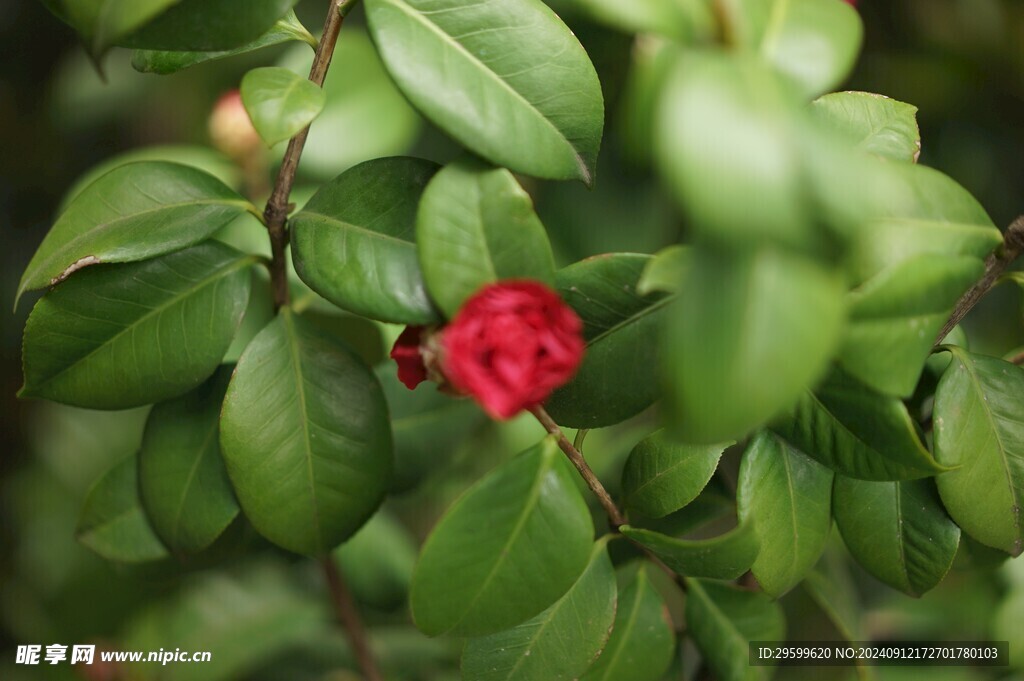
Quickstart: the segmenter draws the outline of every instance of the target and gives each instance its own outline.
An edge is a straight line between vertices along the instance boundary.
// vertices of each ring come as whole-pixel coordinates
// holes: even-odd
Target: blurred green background
[[[134,452],[146,413],[97,413],[15,399],[21,381],[20,337],[31,299],[0,324],[0,678],[75,678],[70,667],[19,670],[12,665],[16,643],[97,643],[120,649],[164,646],[172,635],[214,652],[217,662],[186,678],[346,679],[344,642],[328,627],[316,571],[259,543],[247,527],[237,527],[208,555],[183,563],[140,568],[110,565],[74,542],[77,513],[90,486],[112,463]],[[275,48],[234,60],[210,63],[167,78],[133,72],[128,51],[114,51],[105,62],[106,84],[95,72],[70,30],[51,17],[37,0],[4,0],[0,26],[0,300],[11,303],[22,269],[45,233],[65,193],[82,174],[111,155],[156,145],[208,145],[207,119],[214,104],[252,65],[309,60],[308,47]],[[921,161],[951,175],[976,195],[1000,225],[1024,211],[1024,6],[1020,0],[860,0],[868,42],[848,88],[878,92],[919,106],[924,143]],[[632,56],[643,51],[630,37],[588,22],[572,12],[572,0],[552,1],[586,46],[602,77],[609,110],[599,178],[593,192],[575,184],[527,183],[562,263],[615,250],[652,252],[685,236],[685,228],[652,178],[632,140],[638,126],[630,72]],[[388,503],[387,515],[352,550],[345,568],[376,632],[375,643],[396,679],[457,679],[458,643],[426,640],[408,626],[402,600],[418,537],[453,495],[498,459],[532,443],[540,434],[528,421],[493,428],[464,410],[455,414],[462,445],[418,452],[438,459],[417,489]],[[344,31],[328,87],[330,104],[317,126],[301,170],[298,198],[357,161],[409,152],[445,163],[459,153],[457,148],[408,109],[376,63],[357,9]],[[979,573],[954,570],[939,588],[915,602],[855,571],[866,635],[877,638],[1010,639],[1018,664],[1024,647],[1024,562],[995,563]],[[1024,328],[1005,319],[1008,310],[1019,310],[1012,290],[998,290],[973,313],[968,326],[974,349],[995,351],[1024,344]],[[644,431],[644,418],[591,436],[587,450],[608,479],[615,479],[624,455]],[[792,638],[820,638],[829,627],[809,597],[799,592],[787,601]],[[1023,677],[1018,672],[948,668],[926,672],[932,681]],[[316,33],[327,2],[305,0],[297,7],[301,20]],[[144,678],[153,671],[96,669],[86,678]],[[851,670],[787,672],[783,678],[853,678]],[[879,670],[882,679],[917,679],[923,671]],[[256,546],[255,558],[235,560],[242,547]],[[988,556],[960,556],[961,563],[991,560]],[[481,461],[479,451],[497,453]]]

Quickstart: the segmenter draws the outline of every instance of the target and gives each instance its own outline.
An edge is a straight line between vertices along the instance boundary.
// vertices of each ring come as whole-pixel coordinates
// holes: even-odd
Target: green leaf
[[[814,97],[837,87],[853,69],[863,38],[863,26],[857,11],[844,0],[725,0],[721,8],[726,30],[737,44],[756,53],[799,85],[805,96]]]
[[[640,295],[645,296],[655,292],[677,293],[689,265],[692,253],[688,246],[676,245],[665,248],[654,255],[647,263],[637,284],[637,291]]]
[[[832,472],[789,446],[775,435],[763,431],[752,440],[743,455],[740,466],[737,487],[738,514],[741,522],[756,521],[754,527],[761,549],[751,569],[762,589],[771,596],[778,598],[798,584],[817,563],[823,552],[831,527]]]
[[[622,492],[627,506],[651,518],[661,518],[684,507],[697,498],[715,472],[722,454],[732,442],[703,446],[689,445],[675,442],[662,431],[658,431],[637,444],[630,453],[622,473]]]
[[[579,179],[592,184],[604,120],[602,91],[594,67],[574,35],[541,0],[505,0],[499,3],[481,3],[470,0],[366,0],[367,19],[373,39],[389,72],[410,101],[430,120],[469,149],[496,164],[521,173],[552,179]]]
[[[746,248],[764,242],[782,242],[804,250],[818,238],[817,212],[810,203],[799,140],[806,133],[805,114],[799,107],[799,96],[764,64],[753,58],[708,51],[692,52],[678,58],[675,66],[667,76],[654,126],[656,138],[655,161],[677,203],[689,218],[688,227],[702,237]]]
[[[358,165],[322,187],[303,209],[290,220],[293,261],[300,277],[312,289],[340,307],[364,316],[390,322],[420,325],[437,322],[439,317],[427,294],[419,263],[415,235],[417,206],[427,184],[437,171],[438,165],[421,159],[398,157],[371,161]]]
[[[423,193],[418,212],[416,231],[420,262],[430,295],[448,317],[453,317],[464,301],[485,284],[508,278],[529,278],[550,284],[554,279],[554,261],[545,229],[534,212],[531,199],[508,170],[491,167],[468,156],[447,166],[435,175]]]
[[[932,481],[874,482],[853,479],[840,475],[835,480],[833,513],[845,543],[858,563],[880,581],[911,596],[919,597],[937,585],[948,571],[956,554],[960,536],[960,528],[946,515]]]
[[[921,151],[921,138],[916,116],[917,107],[881,95],[864,92],[839,92],[825,95],[812,102],[812,112],[820,120],[863,150],[887,159],[916,163]]]
[[[618,605],[614,623],[608,643],[592,667],[581,677],[580,681],[655,681],[661,678],[671,664],[675,649],[675,632],[665,604],[648,577],[644,566],[640,566],[631,580],[622,590],[618,600]]]
[[[236,517],[239,511],[220,452],[218,423],[223,400],[232,371],[231,366],[222,366],[205,384],[177,399],[156,405],[149,414],[138,462],[140,495],[150,522],[165,545],[173,552],[197,553],[212,544]]]
[[[591,18],[614,29],[631,33],[656,33],[684,42],[710,39],[716,28],[712,4],[707,0],[635,0],[630,3],[623,3],[616,0],[570,0],[570,5],[583,11]]]
[[[193,389],[214,372],[229,347],[247,305],[251,283],[249,268],[256,260],[216,242],[212,242],[143,262],[90,268],[55,288],[38,302],[26,323],[23,357],[25,383],[20,395],[98,409],[120,409],[148,404],[174,397]]]
[[[25,292],[57,284],[84,267],[97,264],[138,261],[178,250],[202,241],[240,215],[257,209],[214,177],[194,168],[165,162],[138,162],[117,167],[94,182],[73,200],[48,233],[23,274],[17,293],[17,299]]]
[[[312,123],[324,108],[326,97],[324,91],[313,82],[281,67],[264,67],[251,70],[243,78],[240,89],[243,103],[256,130],[267,145],[271,146],[292,137]]]
[[[226,396],[221,416],[221,445],[228,471],[244,513],[258,531],[275,544],[300,554],[323,555],[356,532],[379,506],[389,486],[393,463],[391,437],[384,396],[372,372],[338,340],[286,309],[253,340],[240,359]]]
[[[1003,360],[972,353],[957,347],[947,347],[954,359],[941,379],[935,396],[934,419],[934,437],[936,456],[942,464],[957,468],[938,477],[937,481],[942,501],[955,521],[972,537],[982,543],[1016,556],[1024,551],[1024,401],[1024,369]]]
[[[754,522],[749,519],[732,530],[722,535],[708,539],[688,540],[676,539],[657,532],[625,526],[621,528],[623,534],[650,550],[670,568],[680,575],[694,577],[735,580],[750,569],[759,554],[760,546]]]
[[[615,572],[608,554],[608,538],[597,541],[592,551],[589,564],[576,582],[565,595],[541,614],[515,627],[486,637],[469,639],[463,652],[461,664],[463,678],[475,681],[570,681],[579,678],[601,652],[608,640],[616,614],[617,589]]]
[[[168,556],[167,551],[153,531],[139,500],[136,456],[132,455],[116,465],[100,478],[89,492],[80,515],[75,535],[79,541],[106,559],[121,562],[143,562],[159,560]]]
[[[159,15],[181,0],[44,0],[44,4],[59,18],[73,28],[80,36],[92,57],[99,57],[115,44]]]
[[[392,492],[407,492],[429,475],[443,469],[458,449],[477,428],[488,420],[472,400],[458,400],[440,392],[435,384],[425,384],[411,391],[398,380],[395,365],[388,363],[376,370],[388,402],[395,445],[395,474],[392,485]]]
[[[708,443],[738,438],[793,406],[803,391],[823,374],[839,338],[844,313],[842,280],[811,261],[781,251],[763,250],[731,255],[712,250],[695,251],[662,344],[668,402],[668,418],[679,437],[687,442]]]
[[[298,0],[178,0],[165,12],[139,30],[119,42],[120,46],[152,50],[189,51],[217,51],[232,50],[257,39],[290,11]],[[120,0],[124,5],[137,0]],[[91,0],[104,3],[108,0]]]
[[[861,610],[855,585],[848,569],[845,558],[832,551],[827,551],[818,564],[804,579],[803,585],[808,593],[824,612],[845,640],[851,642],[865,640],[861,622]]]
[[[280,19],[265,33],[257,39],[231,50],[209,52],[181,51],[137,50],[133,53],[132,62],[133,68],[140,72],[168,75],[199,64],[244,54],[268,47],[292,41],[305,41],[315,49],[317,42],[299,21],[292,10],[286,15]]]
[[[659,294],[642,296],[637,293],[637,283],[651,256],[633,254],[608,254],[587,259],[558,271],[555,280],[557,291],[582,319],[587,343],[583,362],[571,381],[554,392],[545,406],[559,424],[572,427],[594,428],[613,425],[633,416],[650,406],[658,398],[658,367],[652,359],[657,353],[657,336],[667,317],[669,299]]]
[[[592,544],[593,528],[590,513],[552,437],[492,471],[451,506],[428,537],[414,573],[410,602],[416,626],[427,635],[481,636],[501,631],[534,617],[566,593],[585,568]]]
[[[785,641],[785,620],[781,606],[765,594],[741,589],[734,586],[710,581],[687,579],[687,596],[685,610],[687,628],[711,670],[722,681],[766,681],[772,674],[772,667],[756,667],[748,665],[748,646],[750,641]]]
[[[984,264],[978,258],[959,256],[943,256],[934,254],[914,257],[884,271],[849,294],[850,319],[840,352],[840,365],[850,374],[880,392],[906,398],[913,394],[938,333],[952,312],[961,295],[984,274]]]
[[[802,452],[840,474],[864,480],[905,480],[925,477],[948,470],[935,460],[921,442],[907,408],[899,399],[878,394],[838,370],[813,392],[807,391],[793,411],[772,425],[772,429]]]

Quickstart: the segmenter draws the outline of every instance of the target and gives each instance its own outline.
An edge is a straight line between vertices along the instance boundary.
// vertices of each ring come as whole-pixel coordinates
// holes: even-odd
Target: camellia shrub
[[[921,147],[915,107],[871,92],[835,92],[854,67],[864,33],[856,7],[841,0],[561,0],[330,0],[319,40],[298,22],[291,0],[43,0],[56,18],[72,27],[100,69],[112,48],[132,48],[135,69],[159,75],[297,40],[315,49],[308,78],[281,64],[254,67],[219,104],[210,126],[214,142],[243,181],[172,155],[114,159],[73,189],[21,278],[18,297],[41,290],[24,330],[22,395],[99,411],[150,406],[139,451],[96,481],[80,515],[78,539],[105,558],[126,564],[169,561],[216,571],[247,551],[296,554],[318,560],[324,575],[310,587],[329,595],[351,643],[350,665],[368,679],[432,677],[378,641],[410,620],[425,636],[457,639],[463,680],[634,681],[679,678],[680,662],[722,681],[768,678],[772,668],[748,666],[748,642],[788,640],[781,599],[801,584],[846,639],[858,640],[846,554],[829,540],[834,523],[850,557],[877,581],[915,598],[941,583],[956,558],[982,567],[1024,551],[1024,352],[1007,346],[1003,357],[976,353],[959,323],[994,286],[1024,284],[1011,265],[1024,248],[1024,221],[1000,231],[977,200],[950,178],[918,163]],[[602,210],[599,162],[606,117],[606,92],[588,53],[559,16],[567,11],[639,36],[619,102],[628,149],[609,160],[655,176],[683,228],[681,242],[655,253],[613,252],[558,267],[531,195],[543,182],[583,183],[574,211]],[[445,165],[411,155],[364,159],[299,199],[292,197],[304,152],[321,164],[333,151],[315,135],[335,124],[323,85],[331,68],[364,99],[382,130],[418,113],[463,150]],[[398,613],[366,630],[346,583],[367,572],[345,552],[352,542],[388,544],[397,524],[381,503],[400,497],[405,517],[427,519],[415,567],[400,586]],[[513,458],[473,444],[482,423],[527,416],[532,445]],[[454,463],[437,452],[468,444],[477,481],[455,499],[418,493]],[[609,443],[598,432],[631,423],[624,468],[594,470],[582,453]],[[360,3],[371,42],[346,55],[345,17]],[[358,80],[380,63],[402,98]],[[382,335],[394,343],[388,360],[363,341]],[[383,548],[366,560],[379,571],[398,555]],[[265,148],[277,149],[272,177]],[[267,575],[247,576],[256,592]]]

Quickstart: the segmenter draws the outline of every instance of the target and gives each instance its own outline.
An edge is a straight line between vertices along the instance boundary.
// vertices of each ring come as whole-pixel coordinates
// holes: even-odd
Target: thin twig
[[[352,651],[366,681],[384,681],[370,648],[364,627],[349,590],[332,558],[328,556],[322,560],[325,577],[329,588],[332,604],[337,618],[342,624],[347,634]]]
[[[559,446],[578,471],[590,489],[597,497],[607,514],[613,529],[617,531],[619,527],[627,523],[626,519],[580,452],[568,439],[557,424],[543,407],[538,405],[529,410],[551,435],[555,436]]]
[[[945,338],[992,288],[1000,276],[1024,251],[1024,215],[1014,220],[1005,233],[1003,243],[990,254],[985,262],[985,273],[982,279],[963,295],[956,305],[951,316],[938,335],[934,345],[940,345]]]
[[[289,201],[299,163],[309,132],[308,126],[290,140],[271,195],[264,212],[264,218],[270,237],[272,249],[272,258],[270,271],[275,310],[289,303],[286,257],[286,250],[289,238],[286,226],[288,215],[293,207]],[[308,79],[322,88],[333,56],[344,17],[356,0],[332,0],[325,23],[323,33],[317,48]]]

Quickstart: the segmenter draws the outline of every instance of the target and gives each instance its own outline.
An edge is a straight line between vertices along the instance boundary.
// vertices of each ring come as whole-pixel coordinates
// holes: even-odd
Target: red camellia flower
[[[454,388],[475,398],[493,418],[507,419],[525,409],[541,404],[552,392],[571,378],[581,362],[584,350],[581,319],[551,289],[538,282],[523,280],[511,280],[485,286],[468,300],[443,332],[441,369]]]
[[[427,378],[427,371],[420,347],[424,326],[408,326],[402,333],[397,340],[391,351],[390,356],[398,364],[398,378],[409,390],[413,389]]]

